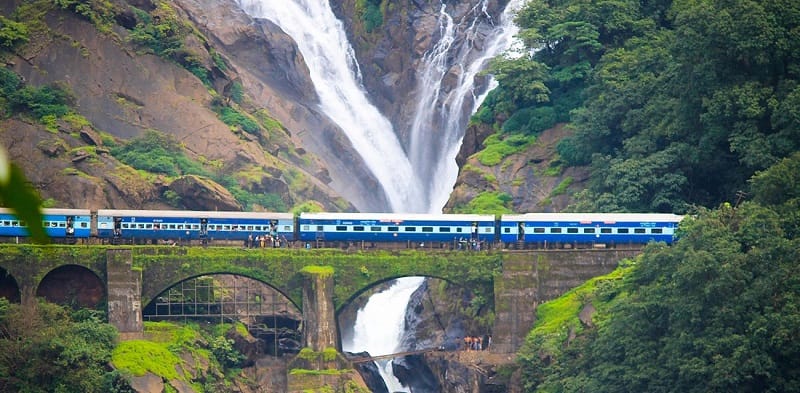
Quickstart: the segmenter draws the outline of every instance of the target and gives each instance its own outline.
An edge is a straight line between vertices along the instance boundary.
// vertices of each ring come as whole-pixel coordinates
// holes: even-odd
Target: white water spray
[[[327,0],[239,0],[240,6],[251,16],[268,19],[280,27],[295,40],[308,66],[311,77],[320,100],[321,110],[344,131],[350,141],[382,186],[393,211],[408,212],[421,199],[418,194],[422,192],[408,159],[400,144],[391,124],[369,101],[362,87],[360,74],[353,50],[348,41],[342,24],[334,15]]]
[[[422,65],[418,70],[417,105],[410,131],[411,136],[409,149],[412,164],[420,179],[426,179],[421,186],[426,188],[427,212],[438,213],[447,202],[458,174],[458,168],[455,161],[469,116],[475,112],[485,97],[486,89],[483,93],[476,91],[475,80],[477,74],[484,69],[487,61],[510,48],[518,29],[513,22],[513,16],[526,0],[511,0],[506,7],[498,25],[494,27],[486,38],[480,51],[474,44],[480,33],[481,21],[486,20],[494,26],[492,19],[486,12],[487,0],[480,0],[457,24],[447,11],[446,3],[442,3],[439,14],[439,28],[440,38],[436,45],[424,55]],[[452,74],[457,76],[455,87],[444,95],[443,86],[447,76]],[[454,45],[457,41],[457,35],[464,37],[460,45]]]
[[[376,356],[397,353],[404,349],[399,347],[404,331],[404,321],[406,309],[410,298],[413,293],[424,281],[424,277],[406,277],[395,280],[394,284],[386,290],[371,296],[364,308],[358,311],[352,341],[343,343],[343,351],[358,352],[366,351],[372,356]],[[389,392],[407,392],[408,390],[404,388],[393,374],[391,360],[376,361],[379,371],[387,386]]]

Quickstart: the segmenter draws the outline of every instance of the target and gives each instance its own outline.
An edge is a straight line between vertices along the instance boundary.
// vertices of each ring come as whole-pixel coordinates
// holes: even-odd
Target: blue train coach
[[[269,235],[282,241],[294,241],[294,230],[293,213],[255,212],[184,211],[154,210],[100,210],[98,212],[98,236],[102,238],[115,238],[128,239],[189,241],[194,240],[246,240],[248,236]]]
[[[578,243],[583,244],[643,244],[653,241],[671,244],[675,239],[675,233],[682,216],[671,214],[631,213],[529,213],[528,214],[502,215],[500,225],[500,240],[506,244],[522,243],[524,244],[537,243],[548,247],[547,243],[552,245]]]
[[[91,212],[86,209],[61,209],[48,208],[42,209],[43,221],[43,226],[48,236],[52,238],[88,238],[91,233]],[[10,209],[0,208],[0,236],[7,237],[25,237],[29,236],[27,223],[19,219]]]
[[[298,235],[300,240],[305,242],[320,241],[416,242],[448,242],[469,241],[493,242],[495,238],[495,220],[493,215],[459,214],[410,214],[388,213],[301,213],[298,219]]]

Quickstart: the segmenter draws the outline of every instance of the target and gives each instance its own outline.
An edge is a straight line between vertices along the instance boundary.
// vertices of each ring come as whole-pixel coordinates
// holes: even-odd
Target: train
[[[643,245],[650,242],[674,243],[677,229],[684,216],[658,213],[535,213],[494,215],[490,214],[428,214],[304,212],[297,215],[284,212],[231,212],[209,211],[87,209],[66,209],[44,208],[43,212],[43,227],[50,238],[59,243],[96,242],[111,244],[220,244],[240,243],[246,246],[264,246],[266,240],[271,247],[353,247],[369,248],[385,246],[466,249],[506,248],[515,249],[539,248],[614,247],[621,245]],[[28,235],[26,222],[18,219],[11,210],[0,208],[0,238],[23,242]]]

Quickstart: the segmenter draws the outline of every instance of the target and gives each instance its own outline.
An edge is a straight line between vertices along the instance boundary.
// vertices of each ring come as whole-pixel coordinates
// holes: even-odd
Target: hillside
[[[4,27],[0,57],[4,65],[0,140],[50,206],[98,208],[174,208],[222,210],[258,209],[285,210],[305,204],[328,210],[350,210],[354,207],[329,186],[333,180],[323,160],[305,150],[286,125],[297,128],[326,123],[303,106],[315,100],[312,87],[290,39],[264,22],[254,22],[228,2],[204,11],[219,18],[240,19],[241,27],[227,30],[227,36],[207,35],[191,19],[182,6],[197,11],[202,5],[144,1],[87,3],[39,1],[3,3],[1,23]],[[209,20],[197,13],[194,18]],[[271,102],[270,109],[260,103]],[[351,168],[358,174],[358,164]]]

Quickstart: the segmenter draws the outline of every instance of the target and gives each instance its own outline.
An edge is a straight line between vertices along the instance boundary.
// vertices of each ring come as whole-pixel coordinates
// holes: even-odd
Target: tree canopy
[[[751,1],[689,0],[618,1],[532,0],[518,13],[517,20],[527,55],[495,61],[492,71],[498,75],[499,91],[480,113],[479,119],[514,118],[515,113],[550,106],[555,112],[554,120],[570,122],[575,134],[559,143],[559,152],[563,161],[571,165],[592,165],[593,173],[589,191],[583,194],[581,206],[595,210],[686,212],[693,205],[712,207],[734,197],[737,191],[744,190],[750,177],[800,149],[800,38],[796,27],[800,24],[800,5],[790,0]],[[515,127],[516,131],[536,133],[538,127]],[[505,116],[487,116],[487,108],[497,113],[503,112]]]

